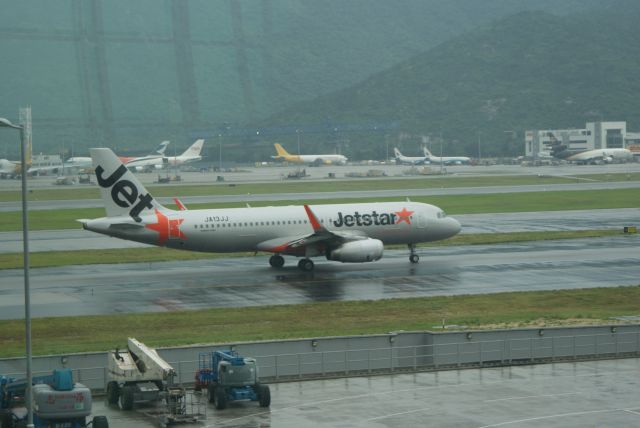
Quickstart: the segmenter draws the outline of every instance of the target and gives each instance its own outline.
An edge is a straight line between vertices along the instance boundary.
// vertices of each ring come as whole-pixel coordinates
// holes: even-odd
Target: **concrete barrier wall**
[[[199,353],[232,347],[242,355],[255,357],[258,361],[261,377],[268,382],[315,378],[465,367],[476,367],[606,358],[633,357],[640,356],[640,325],[588,327],[445,332],[400,332],[381,335],[315,338],[291,340],[196,346],[158,349],[159,354],[177,370],[179,383],[192,384],[198,365]],[[68,367],[73,369],[76,380],[94,389],[104,389],[106,372],[107,352],[35,357],[33,361],[33,375],[50,374],[54,368]],[[0,359],[0,374],[21,378],[25,376],[25,359]]]

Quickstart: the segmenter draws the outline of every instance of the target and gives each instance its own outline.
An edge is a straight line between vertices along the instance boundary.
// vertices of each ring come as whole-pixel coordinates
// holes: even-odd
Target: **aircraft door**
[[[423,229],[427,227],[427,217],[425,212],[420,211],[417,216],[418,218],[417,225],[419,229]]]

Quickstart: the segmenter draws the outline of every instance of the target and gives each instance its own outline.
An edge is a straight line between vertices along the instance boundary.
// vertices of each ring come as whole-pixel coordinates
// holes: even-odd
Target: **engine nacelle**
[[[370,262],[378,260],[382,257],[384,248],[382,241],[375,239],[368,238],[366,239],[348,242],[345,243],[339,247],[327,252],[326,256],[328,260],[352,263]]]

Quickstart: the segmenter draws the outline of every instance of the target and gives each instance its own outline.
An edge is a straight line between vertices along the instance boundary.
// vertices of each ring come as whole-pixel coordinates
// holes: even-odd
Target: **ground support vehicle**
[[[232,350],[224,350],[199,354],[199,368],[195,376],[196,390],[206,388],[209,402],[215,404],[216,409],[224,409],[230,401],[244,400],[258,401],[261,407],[269,407],[271,401],[270,390],[268,386],[259,383],[258,369],[255,358],[242,357]]]
[[[106,416],[97,416],[87,423],[87,418],[91,415],[92,399],[91,391],[85,386],[79,383],[74,384],[71,369],[57,369],[50,375],[33,377],[32,381],[33,401],[33,420],[35,428],[80,428],[88,426],[95,428],[108,428],[108,422]],[[0,428],[12,428],[25,427],[27,423],[27,413],[25,400],[28,381],[0,375]]]
[[[202,413],[192,405],[187,405],[187,394],[184,388],[174,385],[175,369],[160,356],[155,349],[150,348],[133,338],[128,338],[127,345],[127,350],[117,350],[109,352],[107,365],[106,388],[107,400],[109,404],[114,405],[118,404],[122,410],[132,410],[135,403],[149,403],[153,404],[147,414],[156,416],[162,424],[196,421]]]

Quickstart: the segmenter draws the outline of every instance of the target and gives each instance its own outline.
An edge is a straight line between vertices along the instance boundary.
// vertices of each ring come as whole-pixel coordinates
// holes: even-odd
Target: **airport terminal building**
[[[611,148],[629,148],[636,156],[640,155],[640,132],[627,132],[627,126],[626,121],[613,121],[611,122],[587,122],[584,129],[525,130],[525,156],[536,159],[541,158],[546,158],[551,156],[550,150],[553,143],[557,141],[567,146],[569,150],[581,151]]]

